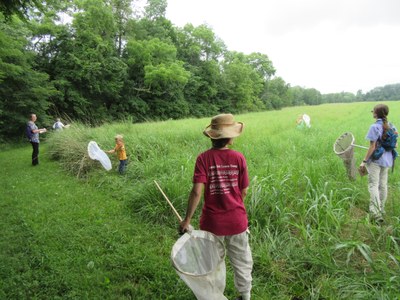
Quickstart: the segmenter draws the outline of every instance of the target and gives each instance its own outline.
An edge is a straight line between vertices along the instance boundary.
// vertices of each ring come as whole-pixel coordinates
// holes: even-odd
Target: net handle
[[[168,203],[172,209],[174,213],[180,222],[184,221],[183,220],[182,218],[176,210],[173,205],[168,198],[159,185],[155,179],[154,182],[157,187]]]
[[[352,137],[352,141],[348,147],[345,149],[348,150],[350,146],[351,147],[356,147],[368,150],[370,148],[368,147],[367,147],[359,145],[353,143],[354,141],[354,137],[351,132],[347,132],[343,134],[342,134],[336,141],[333,146],[334,150],[335,153],[339,155],[340,154],[346,152],[344,151],[343,151],[339,153],[336,151],[335,147],[339,140],[340,140],[350,134]]]
[[[350,145],[352,146],[364,149],[368,150],[369,148],[364,146],[353,144]]]

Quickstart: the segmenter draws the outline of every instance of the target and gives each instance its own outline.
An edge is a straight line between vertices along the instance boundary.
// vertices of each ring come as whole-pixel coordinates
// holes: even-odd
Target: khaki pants
[[[248,235],[249,235],[247,230],[242,233],[236,235],[226,236],[218,236],[224,243],[226,248],[227,254],[234,271],[234,283],[237,290],[242,295],[243,299],[250,299],[250,293],[252,286],[252,278],[251,271],[252,273],[253,262],[252,255],[249,243]]]
[[[388,175],[389,167],[382,167],[377,164],[372,162],[366,165],[368,172],[368,188],[370,195],[370,199],[369,210],[371,217],[378,218],[382,217],[385,212],[385,205],[387,198],[387,193],[388,187],[387,189]]]

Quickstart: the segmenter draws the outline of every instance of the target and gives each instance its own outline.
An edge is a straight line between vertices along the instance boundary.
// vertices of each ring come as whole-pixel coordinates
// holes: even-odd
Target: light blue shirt
[[[382,137],[383,131],[383,123],[382,119],[378,119],[375,123],[371,125],[368,132],[366,136],[366,139],[370,141],[375,142]],[[381,157],[377,160],[375,160],[369,159],[369,162],[373,162],[378,164],[379,166],[384,167],[392,167],[393,163],[393,156],[392,151],[385,151]],[[390,127],[391,127],[396,131],[397,131],[395,127],[391,124],[389,123]]]
[[[36,133],[32,133],[32,137],[30,138],[30,142],[39,143],[39,134],[38,132]],[[38,128],[34,122],[33,121],[29,121],[27,125],[29,126],[31,131],[35,130],[39,129]]]

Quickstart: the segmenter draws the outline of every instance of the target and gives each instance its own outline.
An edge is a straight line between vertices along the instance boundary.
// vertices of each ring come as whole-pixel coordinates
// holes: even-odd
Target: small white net
[[[310,116],[306,115],[308,114],[303,114],[303,119],[305,123],[305,124],[307,127],[311,127],[311,123],[310,125],[311,120]]]
[[[296,121],[298,129],[299,128],[310,128],[311,126],[311,120],[310,116],[306,114],[301,114],[303,115],[299,115]]]
[[[90,141],[88,145],[88,154],[90,158],[94,160],[98,160],[104,168],[108,171],[112,169],[112,165],[110,160],[106,153],[102,150],[100,148],[96,142],[94,141]]]
[[[223,294],[225,287],[226,276],[225,255],[225,248],[222,242],[216,236],[209,232],[198,230],[193,230],[189,233],[184,233],[173,246],[171,253],[171,257],[172,263],[178,274],[181,278],[193,292],[197,299],[202,300],[224,300],[228,299]]]
[[[342,134],[335,142],[333,146],[334,151],[343,161],[346,168],[348,177],[353,180],[356,178],[356,171],[354,153],[354,146],[355,139],[352,133],[348,132]]]

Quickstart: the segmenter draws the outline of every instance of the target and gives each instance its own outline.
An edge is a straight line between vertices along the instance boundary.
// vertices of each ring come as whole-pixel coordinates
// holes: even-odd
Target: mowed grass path
[[[107,190],[71,176],[62,171],[57,163],[48,159],[46,146],[42,144],[40,166],[34,167],[30,166],[31,145],[27,144],[20,148],[0,152],[1,175],[0,226],[0,299],[168,299],[172,296],[176,299],[190,299],[190,294],[173,270],[168,260],[171,246],[177,237],[175,229],[158,226],[152,226],[134,218],[124,205],[117,192]],[[175,286],[176,296],[170,291],[165,285]]]

